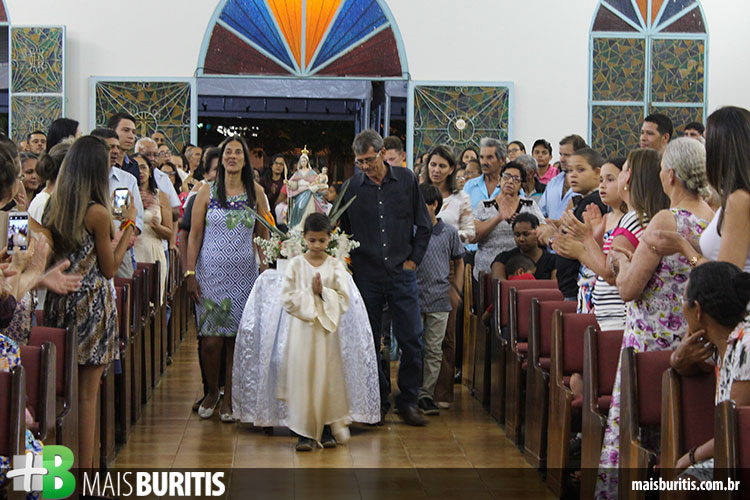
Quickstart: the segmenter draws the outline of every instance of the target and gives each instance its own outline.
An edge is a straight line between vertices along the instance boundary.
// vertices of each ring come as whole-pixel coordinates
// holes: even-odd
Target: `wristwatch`
[[[197,273],[193,270],[186,270],[184,274],[184,278],[186,278],[190,276],[195,276],[196,274]]]

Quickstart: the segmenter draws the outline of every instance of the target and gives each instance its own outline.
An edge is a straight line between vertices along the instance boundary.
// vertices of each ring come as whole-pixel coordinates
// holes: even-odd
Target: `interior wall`
[[[597,0],[387,0],[403,39],[412,80],[514,82],[513,136],[529,145],[538,137],[544,137],[554,144],[570,132],[586,136],[588,115],[588,56],[589,29]],[[89,130],[89,76],[189,77],[195,73],[202,40],[218,0],[132,0],[128,2],[109,0],[77,0],[70,2],[55,0],[6,0],[12,25],[67,25],[67,115],[80,121],[84,130]],[[750,3],[746,0],[702,0],[710,34],[708,83],[709,111],[727,103],[750,108],[746,83],[750,78],[750,66],[736,56],[740,48],[750,46],[750,31],[745,26],[750,14]]]

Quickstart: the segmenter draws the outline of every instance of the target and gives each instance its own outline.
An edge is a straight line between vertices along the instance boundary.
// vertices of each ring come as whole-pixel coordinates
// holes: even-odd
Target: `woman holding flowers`
[[[186,276],[189,296],[195,301],[198,323],[198,333],[202,338],[201,356],[209,391],[199,408],[200,418],[210,418],[219,403],[219,370],[222,347],[226,346],[226,379],[224,383],[225,393],[220,412],[222,422],[234,422],[231,405],[232,369],[234,342],[245,303],[253,287],[259,271],[253,245],[253,233],[266,238],[268,233],[262,224],[257,224],[250,208],[262,213],[268,212],[262,187],[254,182],[248,147],[240,136],[226,138],[220,147],[221,152],[216,181],[203,186],[198,194],[193,207],[192,224],[189,238]]]

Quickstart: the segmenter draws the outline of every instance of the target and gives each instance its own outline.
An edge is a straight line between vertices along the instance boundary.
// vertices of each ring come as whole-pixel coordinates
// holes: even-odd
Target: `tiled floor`
[[[234,470],[230,497],[244,498],[242,492],[252,491],[254,497],[261,493],[269,498],[313,498],[327,490],[326,498],[391,498],[395,497],[430,498],[553,498],[537,472],[529,467],[518,450],[506,439],[501,429],[464,387],[456,385],[456,401],[453,408],[429,419],[429,424],[421,429],[402,424],[397,415],[390,414],[384,427],[352,426],[352,439],[347,445],[301,453],[294,452],[295,440],[286,429],[276,428],[274,436],[267,436],[260,430],[248,425],[220,423],[217,411],[212,419],[203,421],[190,409],[201,391],[195,339],[186,339],[179,349],[132,433],[128,443],[119,451],[114,466],[125,468],[221,468]],[[313,468],[307,474],[295,468]]]

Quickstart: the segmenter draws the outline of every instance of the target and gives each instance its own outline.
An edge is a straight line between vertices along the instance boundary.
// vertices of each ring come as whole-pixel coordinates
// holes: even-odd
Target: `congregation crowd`
[[[594,314],[600,331],[624,330],[622,349],[633,347],[637,352],[672,350],[671,365],[682,374],[716,369],[716,404],[731,398],[738,406],[750,404],[750,368],[745,320],[750,294],[750,203],[750,111],[726,106],[709,115],[706,126],[696,122],[685,126],[685,137],[675,138],[671,119],[658,113],[644,118],[639,145],[624,158],[605,158],[576,134],[563,138],[556,147],[559,161],[553,164],[554,148],[546,139],[535,140],[529,155],[523,142],[487,137],[456,155],[450,146],[438,145],[418,158],[413,172],[406,168],[402,140],[366,130],[357,135],[352,146],[357,171],[344,185],[330,184],[325,171],[316,172],[305,150],[296,162],[277,154],[263,170],[253,168],[247,142],[240,136],[229,137],[216,147],[187,146],[175,152],[162,132],[136,138],[136,118],[123,112],[83,137],[76,120],[57,119],[47,131],[33,131],[20,145],[0,137],[0,203],[3,212],[29,212],[29,250],[0,255],[0,371],[17,366],[19,345],[27,344],[37,308],[43,310],[44,326],[74,329],[78,343],[79,447],[76,459],[80,468],[92,468],[96,397],[104,366],[117,357],[114,276],[131,277],[139,262],[158,263],[163,271],[169,268],[170,249],[178,251],[189,295],[194,300],[204,394],[193,406],[202,418],[211,418],[217,408],[222,422],[236,422],[235,340],[252,287],[269,265],[255,239],[271,237],[274,227],[300,228],[306,242],[308,267],[292,259],[281,293],[284,310],[298,320],[289,330],[308,328],[326,342],[309,346],[310,352],[295,352],[291,346],[303,342],[290,333],[290,355],[324,391],[347,392],[333,371],[314,367],[313,356],[331,357],[338,346],[329,343],[350,303],[361,296],[371,332],[382,421],[393,402],[400,418],[410,425],[425,426],[428,417],[450,409],[462,365],[464,287],[468,287],[466,265],[474,285],[489,275],[498,280],[555,280],[564,300],[576,303],[578,314]],[[301,395],[289,383],[289,428],[299,434],[298,451],[347,439],[339,423],[347,418],[347,401]],[[619,457],[622,371],[618,365],[601,453],[597,498],[616,498]],[[360,244],[350,252],[351,289],[342,265],[325,259],[334,226],[333,213],[338,204],[346,204],[338,229]],[[696,478],[711,470],[714,448],[712,440],[690,450],[678,463]],[[388,335],[399,352],[398,394],[392,399],[388,356],[381,346]],[[582,373],[572,373],[569,384],[575,395],[583,393]],[[127,202],[113,206],[116,190],[127,190]],[[159,298],[165,300],[168,273],[162,272]],[[27,447],[38,452],[42,446],[29,431]],[[491,325],[495,316],[487,309],[482,320]],[[302,380],[290,367],[289,380]]]

